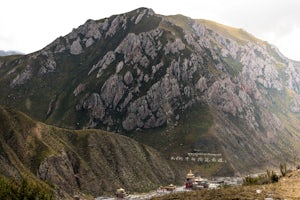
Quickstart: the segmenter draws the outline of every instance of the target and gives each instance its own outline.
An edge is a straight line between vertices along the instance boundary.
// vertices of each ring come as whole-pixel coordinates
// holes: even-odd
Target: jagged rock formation
[[[207,152],[221,152],[236,171],[250,170],[266,165],[275,165],[284,160],[290,161],[292,155],[299,152],[298,115],[300,109],[299,76],[300,63],[286,58],[273,46],[256,38],[242,30],[229,27],[205,20],[195,20],[180,15],[172,16],[157,15],[151,9],[141,8],[131,12],[96,21],[90,20],[64,37],[60,37],[42,50],[32,54],[12,59],[0,58],[1,85],[0,89],[1,93],[0,102],[16,107],[43,121],[65,127],[86,128],[100,128],[130,135],[142,142],[150,144],[168,156],[174,153],[187,153],[196,149]],[[148,134],[148,130],[152,130],[157,134]],[[192,112],[194,117],[190,118]]]

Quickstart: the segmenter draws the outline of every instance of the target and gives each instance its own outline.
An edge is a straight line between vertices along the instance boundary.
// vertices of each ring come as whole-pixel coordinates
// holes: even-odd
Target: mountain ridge
[[[1,104],[13,106],[44,122],[68,128],[98,128],[128,135],[143,143],[150,145],[162,153],[165,158],[189,158],[182,162],[202,171],[207,163],[202,163],[200,157],[192,158],[200,161],[195,164],[187,155],[197,150],[201,153],[222,154],[224,167],[213,158],[209,158],[216,170],[229,172],[242,173],[258,170],[266,166],[276,166],[280,161],[292,162],[293,155],[299,152],[299,103],[300,95],[299,63],[286,58],[273,46],[254,37],[240,29],[230,28],[209,21],[197,20],[179,15],[173,16],[164,16],[156,14],[151,9],[142,8],[126,13],[99,20],[89,20],[64,37],[60,37],[43,49],[35,53],[19,57],[0,58],[0,91],[3,95],[0,99]],[[181,165],[181,161],[173,160],[174,165]]]
[[[34,121],[27,116],[10,108],[0,106],[0,161],[1,165],[0,176],[4,176],[10,178],[16,178],[21,177],[30,178],[38,184],[44,184],[40,180],[48,182],[48,187],[55,191],[56,198],[73,199],[74,194],[80,194],[89,196],[99,196],[105,194],[113,195],[117,187],[126,187],[128,191],[142,192],[157,188],[160,185],[175,181],[175,175],[171,166],[154,149],[150,148],[124,136],[98,130],[79,130],[75,131],[53,127]]]
[[[0,50],[0,56],[4,56],[17,55],[23,55],[25,54],[19,51],[11,51],[13,50],[8,51]]]

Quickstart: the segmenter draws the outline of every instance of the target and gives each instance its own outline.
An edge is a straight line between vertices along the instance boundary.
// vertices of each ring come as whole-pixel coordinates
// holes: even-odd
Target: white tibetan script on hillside
[[[226,163],[226,161],[223,157],[221,153],[216,153],[218,154],[212,153],[206,153],[199,152],[195,153],[188,153],[184,156],[182,156],[174,155],[170,157],[170,160],[174,161],[191,162],[208,163]]]

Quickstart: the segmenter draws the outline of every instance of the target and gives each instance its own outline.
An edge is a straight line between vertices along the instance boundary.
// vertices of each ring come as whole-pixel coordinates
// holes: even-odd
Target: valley
[[[223,25],[216,22],[179,15],[164,16],[156,13],[151,8],[139,8],[132,11],[97,20],[89,20],[66,35],[59,37],[41,50],[25,55],[12,55],[0,57],[0,176],[21,180],[25,177],[37,184],[46,182],[57,198],[71,199],[75,194],[85,195],[89,198],[111,194],[118,188],[122,187],[135,192],[147,192],[170,183],[182,186],[187,171],[191,169],[197,175],[208,177],[235,177],[260,172],[264,170],[277,168],[279,163],[295,164],[300,162],[298,157],[300,150],[300,62],[287,58],[274,46],[257,38],[243,30]],[[208,194],[213,196],[209,191],[202,195]],[[236,190],[244,190],[244,186]],[[193,191],[191,195],[198,196]]]

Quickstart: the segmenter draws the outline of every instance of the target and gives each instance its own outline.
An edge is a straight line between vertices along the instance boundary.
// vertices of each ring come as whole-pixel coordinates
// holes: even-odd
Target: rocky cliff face
[[[37,118],[60,126],[80,128],[99,128],[127,134],[143,142],[150,144],[169,155],[194,151],[195,149],[209,153],[221,152],[236,171],[242,171],[269,164],[276,164],[281,161],[290,159],[292,155],[299,151],[298,114],[300,109],[299,82],[300,64],[285,57],[273,46],[256,38],[242,30],[229,27],[205,20],[195,20],[182,16],[163,16],[155,14],[151,9],[141,8],[131,12],[96,21],[90,20],[64,37],[60,37],[43,49],[33,54],[13,59],[0,59],[2,103],[15,106]],[[188,120],[191,109],[198,110],[205,110],[205,114],[200,112],[195,116],[195,120]],[[194,128],[188,132],[180,128],[185,127],[185,123]],[[148,141],[163,140],[160,146],[155,142]],[[148,130],[154,130],[155,134],[149,134]]]

